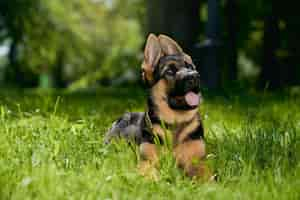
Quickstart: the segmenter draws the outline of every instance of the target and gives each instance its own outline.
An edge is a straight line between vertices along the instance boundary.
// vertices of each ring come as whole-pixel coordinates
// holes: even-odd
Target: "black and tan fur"
[[[173,40],[167,36],[163,35],[155,36],[154,34],[150,34],[147,41],[144,53],[144,60],[142,66],[142,76],[144,81],[149,87],[149,93],[147,109],[146,113],[127,113],[114,123],[106,137],[107,141],[116,136],[134,139],[139,146],[142,161],[139,166],[142,174],[152,173],[154,167],[156,167],[159,159],[159,153],[155,141],[157,137],[162,144],[166,136],[166,127],[171,133],[173,152],[178,166],[182,168],[187,175],[193,177],[202,177],[206,178],[210,177],[210,173],[204,162],[205,154],[204,132],[200,115],[198,111],[198,105],[194,106],[187,105],[183,97],[188,90],[192,90],[196,93],[199,93],[199,75],[192,61],[191,57],[184,53],[180,46]]]

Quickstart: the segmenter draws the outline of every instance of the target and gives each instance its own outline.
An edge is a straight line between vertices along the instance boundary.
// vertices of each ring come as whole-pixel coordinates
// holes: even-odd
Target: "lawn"
[[[103,89],[96,92],[67,93],[34,91],[1,91],[0,97],[0,199],[185,199],[300,199],[300,95],[283,92],[274,94],[250,92],[215,92],[203,91],[204,101],[200,109],[204,122],[208,152],[208,161],[210,165],[218,175],[218,181],[214,183],[203,183],[192,181],[183,175],[181,171],[176,168],[174,160],[170,157],[164,156],[161,161],[159,181],[153,181],[140,176],[137,172],[136,166],[139,159],[134,146],[130,147],[123,142],[107,145],[103,145],[103,135],[114,119],[126,111],[142,111],[145,107],[145,95],[140,89],[124,88],[122,89]]]

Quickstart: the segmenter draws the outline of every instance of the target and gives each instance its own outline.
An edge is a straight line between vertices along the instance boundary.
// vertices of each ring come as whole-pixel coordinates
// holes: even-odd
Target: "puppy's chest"
[[[189,138],[189,136],[200,129],[201,123],[199,114],[197,109],[190,110],[184,111],[185,110],[180,111],[171,109],[167,104],[167,102],[157,97],[158,98],[152,98],[148,99],[148,110],[146,113],[146,125],[151,128],[147,130],[149,130],[162,141],[166,140],[170,141],[174,144],[182,143],[184,141]]]
[[[177,124],[169,124],[161,120],[159,121],[154,121],[154,123],[152,123],[150,119],[148,125],[153,135],[160,139],[162,142],[175,145],[183,142],[188,139],[191,135],[198,131],[201,124],[196,115],[195,118],[192,120],[188,122]]]
[[[164,143],[173,144],[177,144],[178,142],[178,138],[181,133],[183,129],[183,126],[181,125],[177,125],[171,124],[173,125],[163,124],[153,124],[152,133],[160,138]]]

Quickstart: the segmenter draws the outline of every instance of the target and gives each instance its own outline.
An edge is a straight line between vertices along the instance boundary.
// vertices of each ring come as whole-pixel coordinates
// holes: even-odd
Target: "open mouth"
[[[169,104],[171,108],[176,109],[187,109],[185,110],[197,108],[201,102],[201,96],[199,92],[191,90],[191,91],[186,92],[184,95],[173,95],[169,96]]]
[[[185,102],[188,103],[186,104],[192,107],[198,106],[200,102],[200,95],[192,91],[189,92],[184,95]]]

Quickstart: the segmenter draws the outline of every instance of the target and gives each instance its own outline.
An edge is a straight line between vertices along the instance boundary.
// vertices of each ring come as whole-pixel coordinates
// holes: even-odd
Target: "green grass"
[[[204,92],[205,101],[200,109],[204,122],[209,156],[208,161],[218,176],[218,181],[214,183],[197,183],[184,176],[181,171],[176,168],[174,160],[170,157],[162,157],[160,170],[160,180],[152,181],[139,176],[136,166],[139,159],[135,150],[122,142],[109,145],[103,145],[103,135],[112,122],[125,111],[142,111],[145,107],[145,96],[140,90],[128,89],[104,89],[95,93],[65,94],[38,92],[6,91],[0,93],[0,199],[184,199],[300,199],[300,96],[285,93],[271,94],[258,94],[254,92],[224,93],[214,93]]]

